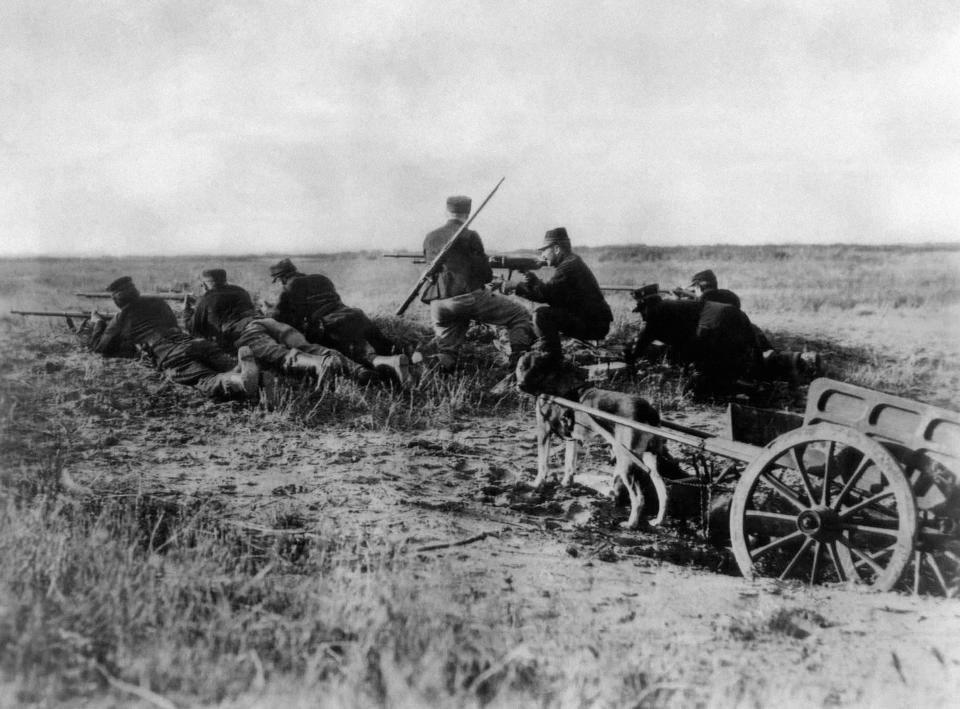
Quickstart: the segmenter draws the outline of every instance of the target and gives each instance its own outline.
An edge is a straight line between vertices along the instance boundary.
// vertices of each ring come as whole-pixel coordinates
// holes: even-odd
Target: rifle
[[[537,270],[545,265],[539,258],[499,255],[493,255],[489,257],[489,264],[491,268],[504,269],[508,271],[507,279],[509,280],[514,270],[522,274],[530,271]]]
[[[460,227],[440,251],[422,275],[418,282],[396,312],[396,316],[401,316],[413,301],[425,283],[438,272],[443,263],[444,258],[454,245],[459,237],[469,226],[491,198],[505,179],[504,176],[498,183],[475,211]]]
[[[407,259],[411,259],[413,264],[419,264],[426,263],[423,253],[394,252],[396,253],[386,253],[381,256],[386,258]]]
[[[599,287],[601,291],[620,292],[628,292],[632,293],[638,289],[638,286],[629,286],[607,285],[600,285]]]
[[[10,310],[11,314],[15,314],[27,316],[56,317],[61,317],[65,319],[68,326],[72,331],[78,331],[73,321],[75,319],[83,319],[84,321],[80,328],[81,332],[87,325],[87,321],[96,311],[85,312],[63,311],[36,311]]]
[[[182,300],[189,296],[193,298],[193,293],[187,291],[182,292],[167,292],[141,293],[142,296],[158,297],[168,300]],[[108,298],[113,296],[110,292],[75,292],[76,296],[87,298]]]

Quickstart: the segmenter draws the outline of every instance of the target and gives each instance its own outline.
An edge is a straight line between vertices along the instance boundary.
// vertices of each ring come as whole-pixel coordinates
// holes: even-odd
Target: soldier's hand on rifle
[[[503,294],[508,295],[513,294],[516,290],[518,284],[510,280],[501,280]]]
[[[523,275],[527,287],[533,287],[539,284],[540,280],[536,274],[531,271],[525,271]]]

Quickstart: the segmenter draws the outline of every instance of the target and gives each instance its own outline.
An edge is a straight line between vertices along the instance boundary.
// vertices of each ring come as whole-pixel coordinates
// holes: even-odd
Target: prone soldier
[[[365,369],[383,372],[393,371],[395,379],[405,385],[410,379],[410,361],[406,354],[393,354],[397,347],[361,309],[347,306],[342,301],[332,281],[323,274],[302,274],[289,258],[284,258],[268,269],[274,283],[280,281],[282,290],[276,305],[269,314],[274,320],[291,326],[302,332],[309,341],[337,351]]]
[[[365,368],[336,351],[308,341],[302,333],[290,325],[262,316],[256,309],[248,292],[241,287],[227,282],[225,269],[215,268],[202,271],[202,286],[204,293],[197,302],[187,329],[194,335],[214,339],[223,347],[229,349],[248,347],[261,363],[275,369],[314,373],[318,386],[333,376],[339,374],[348,376],[363,384],[378,380],[388,381],[394,377],[389,369]]]
[[[635,362],[654,341],[663,342],[668,348],[668,355],[674,362],[692,367],[694,372],[690,387],[696,397],[731,394],[738,380],[755,376],[759,371],[760,357],[750,319],[739,309],[727,304],[697,300],[664,300],[660,294],[658,284],[652,284],[638,289],[634,295],[638,302],[634,312],[639,312],[644,322],[643,328],[627,355],[628,362]]]
[[[89,344],[92,350],[104,356],[124,356],[134,346],[147,352],[157,368],[169,379],[177,383],[196,387],[210,397],[240,398],[257,398],[260,392],[261,374],[254,355],[247,346],[238,351],[239,361],[225,352],[216,344],[200,338],[193,337],[181,328],[170,306],[161,297],[141,296],[130,276],[122,276],[106,286],[119,310],[109,321],[95,314]]]

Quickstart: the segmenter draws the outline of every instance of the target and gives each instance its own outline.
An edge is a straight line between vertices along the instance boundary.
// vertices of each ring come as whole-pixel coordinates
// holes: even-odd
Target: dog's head
[[[545,354],[538,352],[527,352],[518,361],[516,371],[517,387],[522,391],[531,395],[546,394],[558,396],[565,396],[586,384],[586,379],[580,369],[565,361],[558,362],[547,358]]]

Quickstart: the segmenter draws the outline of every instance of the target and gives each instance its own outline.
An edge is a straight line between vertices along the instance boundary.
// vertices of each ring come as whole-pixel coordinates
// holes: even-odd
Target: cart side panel
[[[950,460],[953,464],[949,466],[956,471],[960,468],[960,414],[955,412],[869,389],[821,377],[810,385],[804,420],[805,425],[826,422],[849,426],[883,442],[898,444],[895,448],[927,454],[938,460]]]

